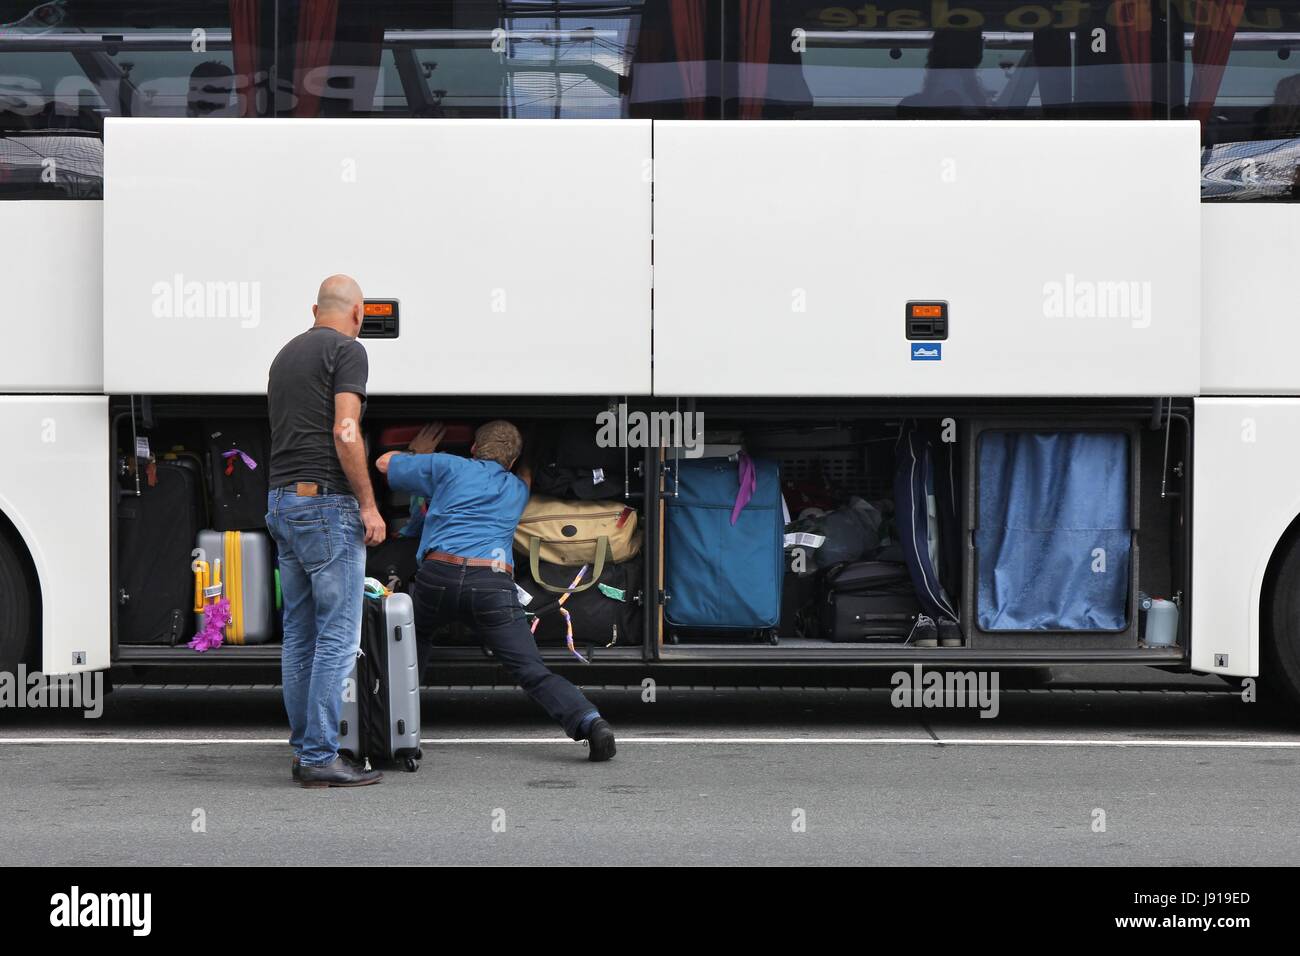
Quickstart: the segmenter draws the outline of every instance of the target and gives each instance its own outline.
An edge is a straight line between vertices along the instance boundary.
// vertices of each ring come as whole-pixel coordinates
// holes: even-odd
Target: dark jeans
[[[469,624],[482,642],[504,666],[507,672],[535,702],[560,724],[572,739],[579,739],[581,724],[597,710],[574,685],[546,667],[518,601],[514,582],[509,575],[486,567],[466,567],[438,561],[423,560],[411,586],[418,643],[426,650],[431,644],[434,631],[457,620]]]

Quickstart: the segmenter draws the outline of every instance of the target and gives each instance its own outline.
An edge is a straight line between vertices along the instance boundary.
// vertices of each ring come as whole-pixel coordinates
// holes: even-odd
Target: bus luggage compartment
[[[1186,650],[1188,482],[1190,427],[1187,408],[1162,405],[1158,417],[1147,404],[1082,403],[1045,410],[1041,404],[925,406],[919,403],[715,402],[701,399],[692,406],[708,424],[705,431],[741,431],[745,452],[777,463],[789,522],[784,539],[780,622],[773,629],[756,622],[750,630],[677,626],[671,609],[691,582],[665,579],[664,655],[698,655],[711,647],[727,658],[759,655],[764,644],[779,646],[782,657],[913,653],[923,658],[933,647],[974,657],[991,656],[1143,652],[1146,598],[1166,598],[1181,606],[1178,646]],[[909,616],[907,628],[859,625],[857,637],[835,605],[843,596],[833,582],[851,568],[852,576],[883,583],[852,589],[868,618],[876,610]],[[1051,451],[1017,470],[995,455],[1010,440],[1043,444]],[[921,464],[906,436],[923,431],[936,448],[928,474],[914,474]],[[675,449],[666,451],[664,496],[672,510]],[[736,559],[725,551],[726,516],[722,516],[720,565]],[[673,540],[670,521],[664,548],[671,568]],[[739,455],[716,461],[736,474]],[[1045,517],[1053,520],[1023,529],[1017,522]],[[936,625],[929,633],[916,627],[918,616]],[[896,593],[899,579],[906,581],[906,595]],[[922,493],[906,499],[915,482]]]
[[[602,451],[598,479],[581,480],[583,455],[557,452],[557,434],[592,441],[602,415],[621,402],[539,397],[528,399],[372,398],[363,426],[372,460],[420,421],[445,420],[461,440],[487,419],[506,418],[519,424],[533,468],[563,478],[550,486],[582,509],[595,488],[619,509],[631,509],[643,543],[636,555],[605,573],[564,616],[555,595],[534,583],[528,553],[513,555],[520,592],[532,596],[537,638],[547,659],[559,666],[688,661],[751,663],[920,659],[946,653],[972,660],[1030,655],[1036,660],[1123,654],[1167,664],[1185,654],[1189,621],[1185,522],[1189,504],[1190,408],[1134,401],[1028,404],[703,399],[683,406],[703,423],[695,447],[675,447],[670,435],[657,447],[619,447]],[[1097,499],[1120,518],[1096,542],[1060,536],[1071,574],[1050,578],[1023,567],[1001,568],[1032,601],[1015,605],[981,603],[981,586],[998,554],[983,535],[1012,513],[1005,504],[1046,501],[1066,487],[1066,514],[1078,499]],[[142,442],[170,470],[183,460],[188,474],[213,475],[198,449],[216,420],[252,427],[265,420],[264,402],[154,397],[148,422],[123,399],[116,402],[117,487],[123,501],[132,501],[137,477],[146,489],[149,463],[134,458]],[[1006,436],[1073,436],[1110,436],[1109,458],[1081,463],[1059,454],[1033,487],[1012,485],[980,450]],[[222,647],[201,656],[184,646],[199,624],[190,610],[182,634],[161,645],[118,604],[114,632],[118,658],[151,663],[273,661],[279,656],[278,631],[267,645]],[[711,561],[701,574],[674,575],[673,510],[695,501],[678,480],[703,462],[730,483],[704,501],[717,518],[691,561]],[[371,478],[390,530],[389,544],[367,553],[387,583],[405,590],[413,572],[421,502],[390,491],[377,471]],[[441,633],[427,658],[452,669],[493,666],[472,632]],[[1181,604],[1176,648],[1143,647],[1143,597]],[[1101,626],[1079,626],[1091,613],[1009,627],[1042,610],[1080,601],[1097,603],[1099,593],[1109,601]],[[740,583],[763,616],[729,622],[720,583]],[[126,525],[114,525],[115,594],[135,570]],[[924,434],[932,449],[928,474],[903,476],[908,434]],[[906,614],[907,625],[849,627],[843,607],[858,607],[853,615]],[[770,532],[737,550],[726,547],[733,530],[763,516]],[[543,576],[549,585],[572,589],[579,566],[545,564]],[[980,496],[1001,480],[1003,511],[991,512]],[[742,504],[743,457],[750,459],[756,484]],[[666,413],[670,407],[650,399],[630,399],[629,408]],[[692,604],[715,608],[723,616],[710,620],[688,614]],[[1085,586],[1095,574],[1110,575],[1096,593]],[[916,628],[921,614],[934,621],[935,634]],[[469,445],[459,439],[444,450],[466,455]],[[199,512],[210,513],[213,493],[206,488]],[[862,585],[837,587],[839,576]]]
[[[521,461],[549,481],[547,488],[564,510],[626,513],[617,533],[632,532],[632,541],[617,540],[597,578],[594,557],[570,548],[562,565],[542,562],[543,581],[565,589],[584,564],[588,590],[560,601],[536,582],[527,550],[512,556],[521,595],[534,598],[526,607],[545,655],[561,662],[643,660],[651,605],[648,564],[641,553],[649,469],[646,448],[597,448],[595,422],[607,405],[587,399],[399,399],[371,397],[362,426],[377,504],[388,526],[388,541],[367,551],[367,573],[395,591],[406,591],[417,568],[416,553],[426,503],[417,496],[392,490],[372,465],[381,452],[405,450],[425,422],[444,421],[439,452],[468,456],[476,427],[497,417],[515,421],[526,439]],[[213,562],[228,556],[224,540],[236,532],[196,531],[209,524],[222,494],[224,444],[209,441],[211,434],[247,434],[266,427],[266,402],[243,399],[160,396],[146,403],[125,397],[113,403],[114,488],[121,505],[113,527],[114,645],[118,659],[146,664],[264,662],[278,659],[281,624],[277,607],[273,630],[227,635],[217,646],[200,654],[187,646],[203,626],[192,565],[198,545],[212,582]],[[173,580],[165,635],[127,603],[142,573],[156,575],[161,560]],[[175,530],[176,510],[142,507],[173,487],[173,472],[183,472],[194,517],[182,528],[190,543],[178,541],[162,556],[152,547],[142,559],[139,540],[155,541]],[[438,636],[428,657],[461,664],[491,665],[473,634],[462,628]],[[268,543],[269,559],[243,566],[243,594],[258,597],[247,609],[261,613],[278,590],[272,541]],[[238,532],[245,539],[266,540],[264,527]],[[599,453],[598,481],[593,481],[588,455]]]

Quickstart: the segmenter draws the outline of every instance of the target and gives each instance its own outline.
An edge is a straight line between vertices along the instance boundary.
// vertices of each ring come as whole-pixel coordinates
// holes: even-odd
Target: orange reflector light
[[[393,314],[393,307],[392,303],[377,303],[368,302],[364,304],[364,314],[372,316],[389,316]]]
[[[913,318],[940,318],[943,314],[943,307],[940,305],[918,305],[914,304],[911,308],[911,314]]]

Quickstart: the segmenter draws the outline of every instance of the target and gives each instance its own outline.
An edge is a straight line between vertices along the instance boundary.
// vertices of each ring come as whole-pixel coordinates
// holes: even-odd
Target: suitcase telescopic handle
[[[532,535],[529,546],[529,555],[530,569],[533,578],[542,588],[553,593],[565,594],[581,592],[593,586],[600,580],[609,552],[608,536],[600,536],[597,540],[595,557],[591,576],[586,582],[571,588],[553,586],[543,580],[539,569],[541,538]]]

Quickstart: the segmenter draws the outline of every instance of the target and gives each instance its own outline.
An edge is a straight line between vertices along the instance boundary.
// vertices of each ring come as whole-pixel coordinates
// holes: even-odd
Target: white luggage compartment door
[[[110,571],[110,510],[114,503],[107,397],[92,395],[4,395],[0,397],[0,435],[5,439],[5,454],[0,457],[0,514],[10,519],[31,556],[40,585],[42,642],[40,669],[49,675],[103,669],[110,665],[110,618],[112,610]],[[2,592],[0,602],[10,599]],[[20,683],[18,693],[27,693]]]
[[[333,272],[356,276],[368,298],[399,300],[399,338],[367,338],[371,394],[648,394],[650,390],[650,121],[109,119],[106,124],[104,279],[105,389],[112,393],[264,394],[269,364],[284,342],[309,327],[318,283]]]
[[[1198,390],[1200,311],[1199,140],[1195,122],[766,122],[656,122],[655,127],[655,393],[660,395],[997,396],[1191,395]],[[915,343],[904,336],[908,302],[948,303],[948,339]]]

